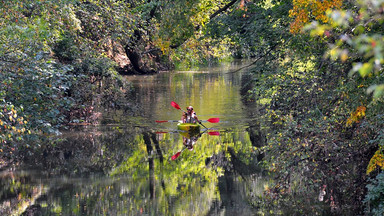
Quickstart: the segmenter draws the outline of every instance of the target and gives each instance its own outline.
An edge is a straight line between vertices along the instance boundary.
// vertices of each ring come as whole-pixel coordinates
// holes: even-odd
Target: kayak
[[[189,139],[194,136],[198,135],[200,132],[200,125],[196,123],[178,123],[177,125],[177,129],[178,129],[180,134],[185,137]]]
[[[200,125],[196,123],[178,123],[177,126],[178,130],[186,131],[191,132],[199,132],[200,130]]]

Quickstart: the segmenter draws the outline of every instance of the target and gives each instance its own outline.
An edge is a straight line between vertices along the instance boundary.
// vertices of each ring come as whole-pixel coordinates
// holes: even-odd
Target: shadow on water
[[[25,163],[33,165],[3,170],[0,174],[0,215],[54,215],[223,215],[256,215],[258,210],[249,205],[249,201],[261,196],[269,178],[263,175],[259,163],[263,156],[257,150],[263,145],[265,138],[255,119],[249,115],[251,107],[245,107],[240,98],[241,73],[227,74],[230,67],[211,68],[200,71],[165,73],[152,76],[128,77],[137,89],[136,102],[142,109],[140,117],[127,117],[117,111],[105,116],[107,124],[72,129],[64,133],[54,145],[45,147],[41,155],[34,155]],[[155,120],[180,120],[181,112],[170,106],[170,101],[177,101],[182,107],[193,105],[200,119],[215,117],[221,118],[221,122],[216,124],[207,123],[208,131],[202,130],[197,137],[180,134],[176,129],[176,123],[155,124]]]

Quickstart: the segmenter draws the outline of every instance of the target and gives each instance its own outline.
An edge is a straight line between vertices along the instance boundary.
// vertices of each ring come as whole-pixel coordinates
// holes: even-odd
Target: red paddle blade
[[[177,152],[176,154],[171,157],[171,160],[175,160],[176,159],[180,156],[181,152]]]
[[[161,123],[168,122],[168,120],[157,120],[154,122]]]
[[[213,123],[218,123],[220,120],[220,118],[211,118],[207,120],[208,122]]]
[[[174,108],[178,109],[182,109],[180,107],[176,102],[172,101],[171,104]]]
[[[216,131],[212,131],[207,133],[210,135],[217,136],[221,135],[220,134],[220,132]]]

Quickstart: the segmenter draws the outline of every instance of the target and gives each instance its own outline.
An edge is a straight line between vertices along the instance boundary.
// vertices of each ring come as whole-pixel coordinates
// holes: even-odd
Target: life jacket
[[[194,117],[196,117],[196,113],[194,111],[191,115],[187,114],[186,121],[186,123],[196,123],[196,121]]]

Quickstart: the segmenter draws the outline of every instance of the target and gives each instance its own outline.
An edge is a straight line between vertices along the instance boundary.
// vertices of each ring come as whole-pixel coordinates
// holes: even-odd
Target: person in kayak
[[[183,137],[183,143],[185,147],[191,151],[193,150],[193,146],[194,146],[197,140],[197,137],[192,137],[189,139],[185,137]]]
[[[194,107],[191,106],[187,107],[187,112],[184,112],[182,118],[182,122],[185,123],[194,123],[198,122],[200,123],[196,114],[193,110],[193,108]]]

